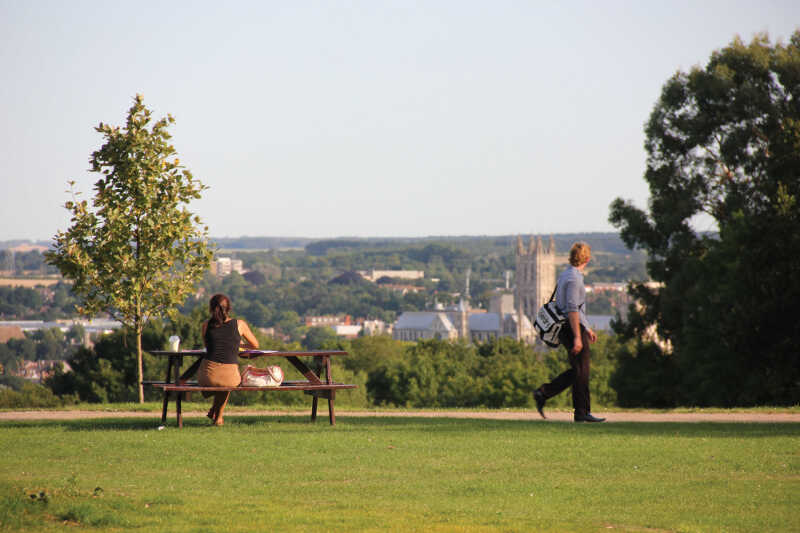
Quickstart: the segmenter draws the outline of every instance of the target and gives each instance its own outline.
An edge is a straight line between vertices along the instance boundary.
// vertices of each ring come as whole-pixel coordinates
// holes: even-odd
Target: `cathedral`
[[[415,341],[421,339],[455,339],[460,338],[483,342],[492,338],[509,337],[532,343],[536,341],[532,322],[539,307],[550,298],[556,282],[556,261],[554,240],[551,236],[547,245],[543,244],[541,237],[530,237],[527,249],[521,237],[517,237],[515,254],[516,258],[516,283],[513,296],[500,291],[493,297],[488,311],[473,309],[463,298],[458,304],[448,308],[438,305],[435,310],[418,312],[404,312],[398,319],[393,328],[393,338],[406,341]],[[469,294],[468,285],[465,294]]]
[[[552,235],[545,247],[541,237],[530,237],[527,249],[523,243],[523,239],[518,235],[516,245],[516,279],[514,295],[515,303],[518,314],[533,320],[539,308],[548,301],[552,294],[556,284],[556,266],[555,245]]]

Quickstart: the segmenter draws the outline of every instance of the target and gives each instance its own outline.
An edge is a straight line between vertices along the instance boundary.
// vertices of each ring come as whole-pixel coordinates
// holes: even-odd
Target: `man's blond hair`
[[[576,242],[571,247],[569,255],[569,263],[573,266],[577,267],[587,262],[591,256],[591,248],[586,242]]]

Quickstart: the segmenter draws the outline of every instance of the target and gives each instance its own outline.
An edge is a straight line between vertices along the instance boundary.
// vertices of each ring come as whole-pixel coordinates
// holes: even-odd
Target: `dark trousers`
[[[541,386],[540,390],[546,399],[556,396],[568,387],[572,386],[572,396],[574,412],[577,415],[583,415],[591,412],[590,403],[589,382],[591,353],[589,348],[590,344],[588,334],[583,326],[581,326],[582,350],[577,354],[568,353],[571,368],[562,373],[551,382]],[[561,342],[570,353],[573,346],[574,337],[568,322],[561,330],[560,338]]]

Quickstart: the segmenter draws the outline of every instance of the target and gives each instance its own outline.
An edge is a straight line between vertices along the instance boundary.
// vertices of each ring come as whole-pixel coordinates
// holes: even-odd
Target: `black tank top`
[[[204,340],[207,353],[205,358],[219,363],[234,364],[238,364],[238,355],[241,337],[238,331],[238,319],[232,319],[227,322],[217,327],[208,324]]]

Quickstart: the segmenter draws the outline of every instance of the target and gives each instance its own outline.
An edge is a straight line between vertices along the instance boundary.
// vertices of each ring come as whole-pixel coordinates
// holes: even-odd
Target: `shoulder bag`
[[[541,306],[536,315],[534,323],[534,327],[540,339],[547,345],[554,348],[560,345],[559,334],[566,320],[566,316],[559,311],[554,300],[557,288],[557,285],[548,302]]]

